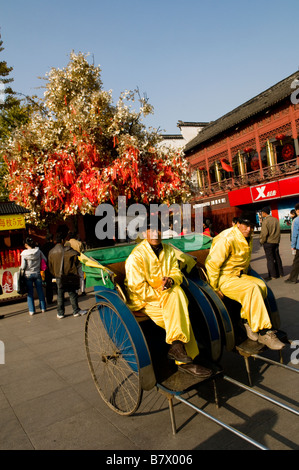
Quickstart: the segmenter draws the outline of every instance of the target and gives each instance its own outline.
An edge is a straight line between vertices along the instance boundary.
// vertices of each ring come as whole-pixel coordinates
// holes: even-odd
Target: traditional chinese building
[[[282,229],[289,228],[289,212],[299,200],[299,146],[298,141],[299,119],[299,73],[298,71],[220,118],[203,127],[194,138],[187,143],[184,149],[185,155],[191,165],[194,196],[192,201],[193,207],[200,206],[204,207],[204,216],[211,217],[217,230],[221,230],[230,226],[233,217],[239,214],[244,209],[255,210],[257,214],[263,206],[270,205],[273,215],[280,219]]]

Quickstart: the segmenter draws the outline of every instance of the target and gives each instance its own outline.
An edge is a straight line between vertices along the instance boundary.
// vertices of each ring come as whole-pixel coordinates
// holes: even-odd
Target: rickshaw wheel
[[[133,340],[125,324],[117,311],[111,303],[103,300],[94,305],[88,312],[85,325],[85,344],[89,367],[94,381],[100,396],[111,409],[121,415],[130,415],[137,411],[141,401],[142,393],[140,371],[138,358]]]

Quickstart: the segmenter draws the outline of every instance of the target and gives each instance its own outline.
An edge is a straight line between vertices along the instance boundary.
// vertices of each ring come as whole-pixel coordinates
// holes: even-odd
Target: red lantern
[[[278,134],[275,136],[276,140],[280,141],[281,146],[282,145],[282,141],[286,138],[286,135],[281,133],[282,134]]]
[[[290,144],[285,144],[282,149],[282,155],[283,159],[287,161],[293,158],[294,156],[294,147]]]
[[[253,171],[257,171],[260,168],[259,163],[259,159],[257,155],[255,155],[255,156],[251,158],[250,164],[251,168]]]
[[[245,148],[244,149],[245,154],[246,153],[250,153],[253,149],[252,147],[247,147]]]

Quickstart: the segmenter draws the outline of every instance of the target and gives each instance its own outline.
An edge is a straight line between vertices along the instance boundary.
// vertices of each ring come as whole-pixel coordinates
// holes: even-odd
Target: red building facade
[[[211,217],[216,228],[221,230],[230,226],[233,217],[238,215],[244,209],[254,210],[258,214],[261,208],[267,204],[271,207],[273,215],[280,219],[281,229],[287,229],[289,225],[289,212],[299,200],[299,146],[298,142],[299,120],[299,72],[296,72],[267,90],[207,126],[193,139],[186,146],[184,150],[190,165],[193,178],[193,207],[200,206],[204,207],[204,216]]]

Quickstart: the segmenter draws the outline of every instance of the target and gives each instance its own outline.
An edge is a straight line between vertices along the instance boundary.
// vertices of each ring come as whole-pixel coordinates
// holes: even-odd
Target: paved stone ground
[[[123,417],[110,410],[100,397],[91,378],[85,354],[84,339],[85,317],[73,318],[68,302],[66,319],[56,319],[56,305],[50,306],[46,313],[29,316],[26,302],[0,304],[0,340],[5,344],[5,364],[0,364],[0,450],[88,450],[123,451],[135,452],[145,450],[176,451],[215,450],[248,450],[254,447],[201,415],[191,408],[175,400],[177,435],[172,435],[167,398],[155,389],[145,393],[140,407],[134,416]],[[218,394],[220,398],[220,408],[215,407],[212,383],[205,383],[199,390],[189,392],[186,397],[197,406],[273,450],[293,450],[299,448],[299,422],[297,416],[220,379],[218,383]],[[283,234],[280,250],[286,277],[271,281],[270,285],[276,297],[281,317],[281,329],[287,332],[289,339],[298,341],[297,351],[288,346],[283,350],[284,363],[298,369],[298,364],[292,364],[290,357],[299,358],[299,285],[290,285],[283,283],[290,271],[292,259],[288,234]],[[250,363],[254,387],[298,410],[298,374],[251,358]],[[237,353],[224,351],[221,361],[225,374],[247,384],[247,377],[243,358]],[[259,274],[266,276],[266,263],[264,254],[255,235],[252,265]],[[94,304],[94,295],[89,291],[87,297],[80,297],[80,306],[87,309]],[[268,350],[264,356],[277,360],[279,354]]]

